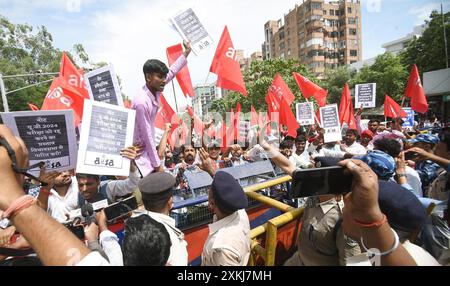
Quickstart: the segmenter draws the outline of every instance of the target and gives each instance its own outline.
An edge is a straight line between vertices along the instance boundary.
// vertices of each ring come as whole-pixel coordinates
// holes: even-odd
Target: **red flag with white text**
[[[405,118],[408,116],[406,112],[401,108],[401,106],[390,97],[387,94],[385,98],[384,109],[384,116],[387,118],[394,118],[392,119],[399,118]]]
[[[210,72],[215,73],[218,77],[217,82],[217,86],[226,89],[238,92],[246,96],[247,92],[239,62],[238,61],[235,49],[228,30],[227,26],[225,26],[212,63],[210,68]]]

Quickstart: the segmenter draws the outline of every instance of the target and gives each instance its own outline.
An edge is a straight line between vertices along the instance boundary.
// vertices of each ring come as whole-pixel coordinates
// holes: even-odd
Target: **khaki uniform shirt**
[[[209,225],[209,237],[205,243],[202,255],[202,266],[246,266],[248,262],[250,254],[250,226],[247,214],[244,210],[240,210],[224,218]]]
[[[311,207],[306,207],[303,216],[303,221],[301,231],[298,242],[298,252],[284,264],[290,266],[296,265],[315,266],[344,266],[346,258],[354,256],[361,253],[358,243],[350,238],[344,235],[342,225],[335,231],[336,222],[342,217],[343,201],[337,202],[335,198]]]

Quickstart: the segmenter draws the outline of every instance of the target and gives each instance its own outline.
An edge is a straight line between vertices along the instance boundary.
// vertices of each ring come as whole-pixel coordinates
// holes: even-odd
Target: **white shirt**
[[[250,256],[250,226],[247,214],[244,210],[240,210],[218,221],[214,218],[215,222],[209,225],[209,235],[207,241],[205,242],[202,254],[202,266],[246,266]]]
[[[406,166],[405,171],[406,176],[408,184],[409,184],[414,191],[414,194],[418,197],[420,198],[423,197],[422,185],[420,177],[416,170],[408,166]]]
[[[366,155],[367,153],[367,151],[363,146],[356,142],[354,142],[350,147],[349,145],[346,149],[346,152],[349,153],[353,155]]]
[[[322,157],[343,158],[345,154],[340,148],[340,146],[336,144],[331,148],[330,148],[325,145],[318,151],[317,150],[317,146],[311,143],[308,147],[307,151],[312,154],[311,157],[313,158]]]
[[[91,252],[75,265],[76,266],[110,266],[110,264],[101,256],[99,252],[95,251],[94,251],[92,252]]]
[[[296,153],[293,153],[289,159],[295,166],[296,168],[300,168],[305,169],[311,164],[310,159],[310,157],[306,149],[301,155],[297,155]]]
[[[172,266],[188,266],[188,261],[187,242],[185,241],[183,232],[176,227],[176,221],[171,217],[163,214],[147,211],[142,212],[135,212],[136,216],[146,214],[155,220],[163,224],[168,232],[171,240],[172,245],[170,249],[170,255],[168,259],[167,263]]]
[[[101,232],[99,236],[99,241],[101,245],[103,250],[107,256],[109,260],[110,265],[113,266],[123,266],[123,257],[120,245],[119,244],[119,240],[116,234],[108,230]]]
[[[61,197],[53,188],[50,192],[50,195],[48,201],[47,211],[49,214],[51,216],[59,222],[66,222],[69,218],[65,215],[69,215],[71,211],[77,209],[78,201],[78,196],[79,192],[78,189],[78,185],[76,177],[72,177],[72,182],[67,191],[64,197]]]

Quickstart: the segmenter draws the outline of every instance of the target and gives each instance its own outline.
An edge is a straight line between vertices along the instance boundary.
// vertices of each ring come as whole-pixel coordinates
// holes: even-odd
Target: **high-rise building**
[[[216,99],[220,99],[222,96],[222,92],[220,88],[216,87],[216,83],[211,83],[213,84],[202,85],[194,87],[195,95],[192,100],[192,105],[194,109],[195,115],[202,116],[206,114],[210,111],[211,107],[211,103]]]
[[[318,77],[322,77],[326,69],[335,68],[339,66],[348,65],[362,60],[361,11],[360,0],[337,0],[333,1],[321,0],[304,0],[281,19],[277,21],[268,21],[265,25],[265,41],[263,45],[263,55],[264,59],[280,58],[297,59],[308,67]]]

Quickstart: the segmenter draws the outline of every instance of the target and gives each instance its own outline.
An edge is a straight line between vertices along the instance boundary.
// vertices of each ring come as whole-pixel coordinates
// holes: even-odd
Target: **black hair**
[[[25,266],[44,266],[40,260],[36,257],[18,257],[10,259],[0,262],[0,266],[11,266],[15,267],[20,266],[18,267]]]
[[[168,74],[169,70],[166,64],[158,60],[154,59],[150,60],[148,60],[144,65],[143,69],[144,75],[155,73],[158,73],[164,76],[165,76]]]
[[[123,244],[123,257],[125,266],[165,266],[169,257],[170,253],[171,242],[169,234],[165,226],[147,215],[142,215],[135,218],[128,219],[125,223],[125,232]]]
[[[89,174],[77,173],[76,176],[77,179],[83,178],[86,179],[92,179],[100,181],[98,180],[100,180],[100,176],[96,175]]]
[[[400,143],[396,140],[392,139],[384,138],[375,141],[374,144],[375,149],[384,152],[388,154],[394,158],[398,157],[401,151],[402,151],[402,147]]]
[[[151,194],[153,195],[146,194],[142,196],[142,199],[145,209],[149,211],[159,213],[164,209],[167,204],[169,200],[173,195],[172,193],[172,189],[169,189],[169,190],[161,192],[157,194]]]
[[[305,135],[298,135],[295,140],[295,142],[302,142],[302,141],[306,142],[307,140]]]
[[[193,144],[194,143],[189,143],[191,144],[183,144],[180,149],[180,153],[184,153],[187,147],[192,147],[196,150]]]
[[[302,126],[301,126],[296,130],[297,136],[302,135],[306,135],[307,132],[306,131],[304,127]]]
[[[371,123],[378,122],[376,123],[381,124],[381,121],[377,119],[370,119],[369,124]]]
[[[287,139],[283,140],[279,146],[279,149],[283,149],[287,148],[292,149],[294,144],[295,143],[291,140],[285,140]]]
[[[349,129],[345,132],[348,133],[349,133],[349,132],[354,134],[356,138],[357,136],[358,138],[358,134],[359,135],[357,130],[355,129]]]

